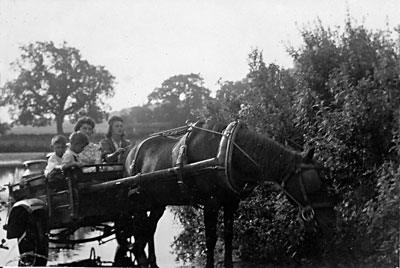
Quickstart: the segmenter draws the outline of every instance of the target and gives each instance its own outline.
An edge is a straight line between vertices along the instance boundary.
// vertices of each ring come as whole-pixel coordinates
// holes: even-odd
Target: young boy
[[[61,161],[66,149],[67,138],[65,136],[61,135],[57,135],[52,138],[51,143],[52,148],[53,146],[53,153],[51,153],[47,161],[47,165],[44,172],[45,176],[47,177],[51,171],[57,168],[61,169]]]
[[[70,146],[63,156],[62,159],[61,165],[63,169],[67,167],[77,166],[81,166],[83,164],[82,163],[79,158],[78,154],[82,152],[84,148],[88,145],[89,141],[87,135],[81,132],[75,132],[70,135]]]

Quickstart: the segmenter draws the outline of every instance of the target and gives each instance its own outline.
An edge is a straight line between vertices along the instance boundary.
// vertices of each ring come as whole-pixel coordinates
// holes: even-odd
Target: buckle
[[[304,221],[309,222],[313,220],[315,215],[315,213],[312,207],[311,206],[307,206],[303,208],[302,208],[301,212],[301,216]]]

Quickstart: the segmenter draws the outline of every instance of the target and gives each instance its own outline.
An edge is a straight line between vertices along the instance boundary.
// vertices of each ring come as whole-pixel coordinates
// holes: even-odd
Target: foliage
[[[371,31],[362,26],[354,25],[349,17],[342,32],[339,27],[332,29],[323,27],[320,21],[310,28],[305,28],[300,31],[304,44],[298,48],[289,47],[288,51],[294,61],[294,70],[285,70],[273,64],[267,66],[263,61],[262,52],[256,49],[249,54],[249,72],[245,79],[238,82],[222,82],[215,101],[208,106],[208,115],[218,118],[243,120],[251,127],[296,150],[312,146],[317,149],[317,160],[325,165],[330,189],[336,203],[338,233],[333,244],[334,248],[325,255],[329,267],[393,267],[398,264],[399,248],[399,203],[400,141],[399,136],[400,74],[400,27],[393,32],[389,30]],[[306,249],[313,245],[311,240],[305,239],[294,216],[294,210],[280,194],[273,193],[264,185],[260,185],[250,197],[241,203],[235,226],[236,233],[235,246],[243,258],[282,262],[298,262],[307,265],[309,258]],[[200,241],[198,234],[191,237],[178,237],[177,242],[181,248],[190,240]],[[181,214],[186,226],[196,225],[198,220]]]
[[[173,243],[173,249],[177,256],[177,260],[181,260],[185,262],[201,262],[200,256],[204,255],[206,247],[205,244],[205,229],[203,221],[203,211],[190,206],[178,206],[171,208],[176,220],[180,223],[184,230],[175,239]],[[191,249],[188,251],[187,249]]]
[[[293,114],[291,110],[291,105],[293,102],[293,92],[295,88],[294,80],[290,72],[281,68],[274,64],[266,66],[263,60],[262,52],[256,49],[249,54],[249,62],[250,70],[246,77],[246,84],[249,89],[245,95],[246,102],[243,102],[239,115],[242,120],[259,131],[268,135],[278,141],[284,143],[292,142],[291,146],[296,146],[297,143],[289,140],[289,137],[297,140],[293,124]]]
[[[154,104],[157,106],[153,111],[153,118],[160,122],[167,122],[172,120],[174,126],[179,126],[184,124],[188,120],[193,121],[197,120],[201,110],[205,108],[205,103],[210,97],[210,90],[204,87],[204,82],[202,77],[198,74],[189,74],[185,75],[177,75],[169,78],[162,83],[161,87],[157,88],[148,96],[149,104]]]
[[[7,134],[5,133],[11,129],[11,128],[10,124],[3,122],[5,123],[0,122],[0,136],[5,135],[3,134]]]
[[[331,96],[329,101],[322,98],[318,93],[311,90],[298,100],[307,101],[312,104],[305,107],[299,102],[297,106],[299,116],[297,122],[303,129],[306,141],[320,149],[320,159],[330,171],[338,203],[337,209],[341,219],[339,226],[341,231],[337,238],[338,249],[342,249],[341,255],[357,255],[359,260],[366,259],[380,266],[384,258],[389,266],[395,264],[398,254],[398,241],[393,240],[394,233],[398,236],[398,226],[388,219],[386,228],[379,229],[376,223],[382,221],[388,213],[393,216],[391,202],[397,200],[396,194],[389,195],[386,205],[380,203],[383,188],[389,191],[393,186],[392,180],[398,175],[392,171],[398,164],[398,154],[390,150],[392,146],[393,132],[398,132],[399,78],[399,49],[395,42],[389,38],[390,34],[384,31],[373,33],[362,27],[354,27],[347,21],[345,34],[336,34],[339,56],[339,65],[332,69],[328,78],[325,82]],[[305,72],[311,68],[298,63],[299,71]],[[365,213],[378,210],[379,206],[381,213]],[[314,112],[308,108],[313,107]]]
[[[357,258],[359,265],[367,267],[393,267],[398,263],[399,249],[399,231],[398,227],[399,219],[399,180],[399,165],[392,162],[386,162],[377,172],[378,179],[376,185],[377,194],[362,204],[359,205],[350,203],[349,199],[355,197],[348,191],[347,198],[342,201],[339,208],[341,222],[340,223],[340,233],[337,239],[337,250],[336,254],[342,256],[349,258]]]
[[[240,252],[242,258],[251,260],[260,259],[265,261],[274,262],[285,258],[287,254],[293,255],[294,243],[301,235],[298,222],[294,220],[296,216],[296,212],[284,197],[283,195],[272,192],[267,186],[262,187],[258,187],[254,192],[251,197],[243,201],[238,212],[238,217],[235,227],[239,230],[237,240],[240,241]],[[269,196],[269,199],[261,198],[264,196]],[[289,233],[289,237],[285,236]]]
[[[16,79],[5,84],[0,101],[0,105],[11,105],[10,112],[15,123],[25,125],[42,126],[50,124],[53,118],[57,122],[57,133],[63,133],[62,125],[66,116],[73,121],[84,115],[88,115],[98,122],[104,119],[109,109],[108,105],[104,102],[105,98],[113,96],[114,92],[113,86],[114,78],[103,66],[94,66],[82,58],[78,50],[63,43],[61,47],[57,47],[51,42],[36,42],[21,47],[21,55],[13,64],[18,75]]]
[[[123,115],[126,120],[126,121],[130,121],[140,123],[152,122],[153,120],[153,114],[152,110],[148,107],[146,106],[139,106],[135,107],[132,107],[127,115]]]
[[[215,120],[225,122],[239,119],[239,112],[245,100],[246,85],[245,81],[232,82],[230,81],[218,82],[220,89],[216,93],[216,99],[210,99],[206,104],[207,109],[203,112],[202,117],[207,118],[212,118]]]
[[[361,217],[361,221],[366,227],[366,235],[365,239],[368,240],[366,244],[371,246],[371,249],[366,251],[366,263],[376,263],[386,267],[398,263],[399,249],[399,223],[400,215],[399,211],[400,197],[400,167],[392,162],[386,162],[378,172],[377,191],[377,195],[366,202],[363,209],[363,213]]]

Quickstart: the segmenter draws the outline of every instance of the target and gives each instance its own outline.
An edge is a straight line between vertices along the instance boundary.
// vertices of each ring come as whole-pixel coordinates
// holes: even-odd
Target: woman
[[[75,126],[74,131],[77,132],[81,132],[87,135],[89,139],[89,143],[79,155],[79,158],[84,165],[100,164],[101,162],[101,149],[99,144],[94,143],[90,140],[93,133],[94,133],[95,123],[92,118],[86,117],[82,117],[84,118],[80,118]]]
[[[123,155],[131,144],[128,140],[124,139],[124,126],[122,118],[118,116],[112,116],[108,122],[109,125],[107,135],[106,133],[106,138],[100,141],[101,146],[102,158],[106,163],[123,163]]]

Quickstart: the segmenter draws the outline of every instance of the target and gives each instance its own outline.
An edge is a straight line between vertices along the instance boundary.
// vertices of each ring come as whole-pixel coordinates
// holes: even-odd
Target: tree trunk
[[[64,134],[63,127],[64,116],[56,116],[56,117],[55,121],[56,119],[57,134]]]

